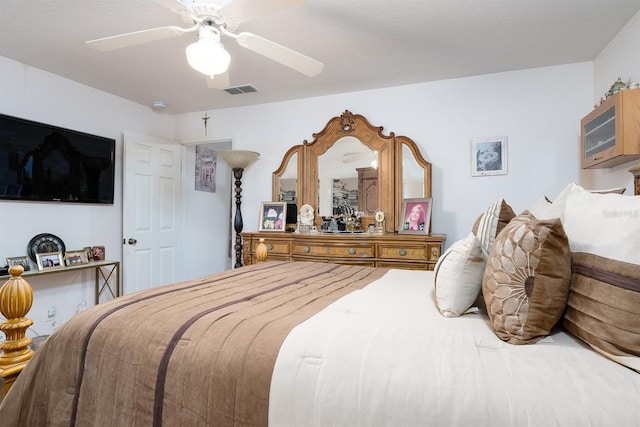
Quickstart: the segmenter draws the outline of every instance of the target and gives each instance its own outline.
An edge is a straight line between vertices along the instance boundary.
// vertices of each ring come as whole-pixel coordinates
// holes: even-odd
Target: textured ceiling
[[[237,30],[251,32],[289,47],[324,63],[324,71],[316,77],[308,77],[241,47],[232,39],[223,36],[223,45],[231,53],[230,85],[251,84],[259,90],[255,93],[231,96],[222,90],[207,88],[206,77],[188,67],[184,52],[186,46],[197,39],[193,33],[174,38],[108,52],[100,52],[86,46],[84,41],[123,33],[168,25],[186,26],[180,16],[152,0],[94,0],[87,2],[64,0],[0,0],[0,55],[13,59],[150,107],[154,101],[161,100],[167,104],[166,112],[172,114],[216,109],[452,78],[592,60],[640,9],[638,0],[351,0],[309,0],[304,4],[240,24]]]

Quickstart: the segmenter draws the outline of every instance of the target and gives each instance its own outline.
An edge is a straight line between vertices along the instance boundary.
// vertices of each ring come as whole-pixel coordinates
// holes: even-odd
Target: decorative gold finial
[[[30,338],[26,337],[26,330],[33,324],[32,320],[26,317],[32,305],[33,299],[33,293],[31,288],[27,281],[20,276],[24,271],[23,266],[18,264],[10,267],[9,272],[12,276],[0,289],[0,311],[6,319],[4,322],[0,322],[0,329],[6,336],[6,340],[0,343],[0,367],[28,361],[33,356],[33,352],[29,347],[32,341]]]

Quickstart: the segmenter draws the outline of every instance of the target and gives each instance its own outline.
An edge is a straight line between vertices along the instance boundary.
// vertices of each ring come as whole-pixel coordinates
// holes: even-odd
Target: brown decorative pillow
[[[529,212],[525,211],[510,222],[499,234],[490,253],[483,278],[482,289],[487,309],[494,331],[499,338],[512,344],[532,344],[545,337],[562,317],[565,309],[571,280],[571,259],[568,240],[562,225],[560,219],[537,220]]]
[[[567,309],[564,316],[563,325],[569,332],[578,337],[609,358],[640,372],[640,265],[628,263],[587,253],[573,253],[572,258],[572,266],[573,274]]]
[[[482,248],[485,254],[488,254],[496,237],[505,226],[516,216],[513,210],[502,198],[493,203],[486,211],[477,218],[472,228],[472,232],[477,236],[481,243]]]

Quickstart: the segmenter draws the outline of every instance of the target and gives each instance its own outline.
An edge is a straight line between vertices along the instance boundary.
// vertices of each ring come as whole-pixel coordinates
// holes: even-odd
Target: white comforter
[[[564,332],[557,332],[547,339],[534,345],[516,346],[501,342],[491,330],[485,314],[469,314],[459,318],[446,318],[440,315],[435,304],[432,272],[391,270],[380,280],[343,298],[293,330],[284,342],[276,363],[271,386],[269,424],[275,426],[472,426],[640,426],[640,374],[607,359]]]

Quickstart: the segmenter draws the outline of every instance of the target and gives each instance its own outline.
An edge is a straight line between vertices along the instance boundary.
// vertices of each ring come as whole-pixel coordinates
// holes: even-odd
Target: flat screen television
[[[112,204],[114,199],[115,159],[115,140],[54,126],[0,114],[0,200],[41,201]]]

